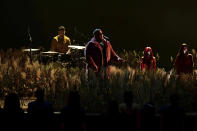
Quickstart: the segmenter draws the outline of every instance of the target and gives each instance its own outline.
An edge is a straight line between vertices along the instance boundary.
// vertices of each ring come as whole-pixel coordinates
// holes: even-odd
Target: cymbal
[[[73,49],[85,49],[85,46],[72,45],[67,46]]]
[[[30,49],[23,49],[22,51],[26,52],[30,52]],[[31,51],[39,51],[41,49],[31,49]]]
[[[58,54],[59,52],[52,51],[49,51],[45,52],[41,52],[44,54]]]

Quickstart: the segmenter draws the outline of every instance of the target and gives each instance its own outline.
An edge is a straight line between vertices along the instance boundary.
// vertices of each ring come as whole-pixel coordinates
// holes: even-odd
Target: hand
[[[94,71],[97,72],[98,72],[98,66],[93,66],[95,67]]]
[[[121,58],[119,58],[118,61],[122,63],[125,63],[127,61]]]

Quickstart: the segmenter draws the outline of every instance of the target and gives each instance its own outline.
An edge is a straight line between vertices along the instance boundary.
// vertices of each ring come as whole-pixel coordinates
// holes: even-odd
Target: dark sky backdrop
[[[152,47],[155,54],[158,52],[160,56],[160,59],[158,63],[160,67],[165,67],[170,68],[170,56],[175,56],[180,44],[184,42],[189,44],[190,48],[197,48],[197,2],[185,0],[139,0],[124,0],[120,1],[110,0],[107,1],[101,0],[94,1],[90,0],[69,0],[71,1],[63,0],[2,0],[0,9],[1,13],[1,48],[7,49],[8,48],[18,48],[28,44],[27,39],[27,28],[29,24],[34,47],[42,46],[49,50],[51,38],[57,34],[56,29],[59,25],[63,25],[66,27],[69,37],[76,40],[76,44],[82,45],[90,39],[94,28],[101,28],[106,36],[110,37],[114,49],[117,50],[121,49],[142,51],[147,45]]]

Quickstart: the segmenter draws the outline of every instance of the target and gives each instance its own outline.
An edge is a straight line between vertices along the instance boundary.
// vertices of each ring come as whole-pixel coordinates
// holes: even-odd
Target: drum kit
[[[55,51],[51,51],[41,52],[41,50],[39,49],[32,49],[34,48],[27,49],[23,49],[22,51],[30,56],[31,60],[35,61],[36,60],[43,64],[48,64],[52,62],[57,62],[62,64],[63,65],[68,65],[74,67],[72,66],[76,66],[80,67],[82,65],[80,64],[85,65],[85,61],[84,52],[85,46],[71,45],[68,46],[71,50],[69,54],[56,52]]]

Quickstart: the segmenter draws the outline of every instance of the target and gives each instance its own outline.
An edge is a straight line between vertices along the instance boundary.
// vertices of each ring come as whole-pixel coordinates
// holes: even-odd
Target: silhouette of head
[[[5,99],[4,108],[5,110],[10,111],[14,110],[14,111],[18,109],[20,109],[20,101],[18,95],[14,93],[11,93],[7,95]]]
[[[126,91],[124,94],[124,101],[127,105],[131,105],[132,107],[133,101],[133,93],[130,91]]]
[[[118,114],[119,113],[119,109],[117,101],[113,100],[110,100],[108,103],[108,113],[113,114]]]
[[[144,113],[151,115],[154,115],[156,110],[155,105],[153,103],[149,102],[150,103],[146,103],[143,108]]]
[[[44,99],[44,90],[40,88],[38,88],[35,93],[35,95],[37,99],[37,101],[43,101]]]
[[[80,96],[78,92],[79,91],[70,91],[68,101],[68,105],[72,106],[76,106],[74,107],[78,106],[77,107],[80,106]]]

